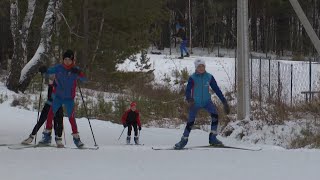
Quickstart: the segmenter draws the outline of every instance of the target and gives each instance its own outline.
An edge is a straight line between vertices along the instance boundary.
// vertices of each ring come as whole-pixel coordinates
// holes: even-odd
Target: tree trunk
[[[20,31],[19,18],[19,10],[18,1],[16,0],[12,0],[11,3],[10,11],[11,29],[14,45],[14,49],[11,64],[11,68],[7,84],[8,89],[18,92],[18,88],[20,72],[24,64],[26,64],[28,55],[27,52],[27,43],[29,32],[30,25],[32,21],[34,13],[35,8],[36,0],[28,0],[28,8],[22,24],[21,30]]]
[[[49,59],[49,52],[51,44],[51,38],[55,21],[56,14],[60,9],[62,4],[62,0],[50,0],[47,9],[43,23],[41,27],[41,36],[40,43],[36,52],[32,58],[25,66],[22,70],[19,82],[19,90],[23,92],[25,91],[27,87],[30,83],[32,78],[38,71],[39,66],[44,62],[44,61]]]
[[[55,28],[54,30],[56,39],[59,39],[60,37],[60,28],[61,24],[60,23],[62,19],[63,18],[61,13],[60,12],[60,6],[62,6],[61,1],[57,1],[56,8],[55,25],[54,23]],[[55,42],[57,43],[53,45],[53,56],[51,58],[50,64],[52,65],[58,63],[61,56],[62,51],[61,53],[60,43],[59,42]]]
[[[105,18],[103,13],[102,18],[100,24],[98,35],[97,43],[95,49],[95,50],[93,54],[93,56],[90,63],[88,65],[88,73],[87,75],[92,72],[92,66],[96,58],[97,53],[98,53],[100,42],[101,37],[104,25]]]
[[[29,29],[33,18],[34,12],[36,5],[36,0],[28,0],[28,7],[27,12],[24,19],[22,26],[21,33],[21,40],[22,52],[23,64],[25,65],[27,62],[27,55],[28,57],[27,48],[27,42],[29,33]]]
[[[205,8],[206,10],[205,1],[206,0],[203,0],[203,34],[202,45],[203,51],[206,45],[206,13]]]
[[[19,13],[18,0],[11,0],[10,3],[11,3],[10,10],[10,23],[11,21],[10,27],[12,35],[13,43],[13,54],[11,60],[11,66],[8,81],[7,79],[6,85],[8,89],[13,91],[18,92],[18,83],[20,71],[22,66],[21,65],[21,56],[17,53],[21,52],[19,44]]]
[[[5,2],[4,4],[3,2],[1,7],[0,5],[0,22],[1,26],[0,27],[0,40],[1,38],[0,45],[0,69],[6,69],[7,71],[8,64],[9,54],[12,55],[13,44],[12,39],[10,28],[10,4],[9,2]]]
[[[99,29],[97,43],[95,49],[90,65],[93,64],[96,58],[96,54],[97,54],[99,48],[100,42],[101,37],[103,28],[104,26],[104,24],[105,18],[103,13],[103,16],[101,20]]]
[[[83,10],[84,18],[83,20],[84,24],[84,32],[85,36],[84,41],[84,46],[83,57],[81,58],[82,60],[82,64],[85,69],[87,69],[88,64],[88,60],[89,54],[88,56],[89,48],[89,29],[88,12],[88,0],[84,0]]]

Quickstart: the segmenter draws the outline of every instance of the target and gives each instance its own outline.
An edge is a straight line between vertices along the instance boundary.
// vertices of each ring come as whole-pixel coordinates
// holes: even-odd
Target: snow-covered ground
[[[117,140],[123,128],[122,126],[99,120],[91,120],[92,125],[97,143],[101,148],[97,150],[60,149],[52,148],[34,148],[19,150],[12,150],[5,147],[0,147],[0,169],[1,179],[19,180],[23,179],[27,180],[58,179],[96,180],[107,179],[121,180],[134,179],[140,180],[191,179],[248,180],[268,180],[272,179],[291,180],[299,180],[303,179],[314,180],[319,180],[318,168],[320,161],[320,150],[308,150],[304,149],[294,150],[286,150],[277,146],[258,145],[264,149],[256,152],[226,149],[171,151],[154,151],[150,147],[169,147],[178,141],[182,133],[183,129],[143,128],[141,132],[141,141],[145,146],[132,146],[124,145],[125,135],[118,142]],[[2,122],[0,128],[0,143],[18,143],[28,136],[36,120],[37,113],[12,107],[6,102],[0,105],[0,111]],[[90,147],[94,144],[87,120],[83,118],[78,120],[79,131],[83,142]],[[207,144],[208,133],[198,130],[193,130],[190,137],[189,146]],[[65,121],[67,147],[74,146],[72,142],[70,126],[66,118]],[[243,144],[231,139],[225,139],[220,137],[224,143],[231,145],[255,147],[256,145]]]
[[[201,58],[205,60],[206,64],[206,70],[211,73],[215,76],[216,80],[223,90],[231,90],[233,84],[234,86],[234,58],[223,58],[203,56],[193,56],[188,58],[182,59],[176,59],[177,55],[157,55],[147,54],[150,59],[150,63],[152,64],[151,68],[156,70],[154,71],[155,77],[155,82],[159,84],[166,83],[162,80],[167,77],[171,79],[171,84],[172,86],[175,79],[174,75],[174,71],[180,71],[186,68],[190,75],[195,71],[194,60],[197,58]],[[118,65],[118,70],[127,71],[141,71],[135,67],[136,63],[129,60],[127,60],[122,64]],[[138,54],[138,59],[140,56]]]
[[[245,147],[262,147],[261,151],[247,151],[228,149],[221,149],[174,151],[154,151],[151,147],[170,147],[180,140],[184,125],[177,129],[154,128],[142,128],[140,139],[144,146],[132,146],[124,145],[125,132],[119,142],[118,138],[123,129],[121,125],[111,123],[107,121],[91,120],[96,141],[100,148],[96,150],[86,150],[46,148],[32,148],[20,150],[12,150],[5,146],[0,146],[0,179],[20,180],[65,179],[88,180],[115,179],[160,180],[183,179],[187,180],[202,179],[237,180],[269,180],[273,179],[286,180],[299,180],[303,179],[314,180],[319,180],[318,167],[320,163],[320,150],[310,150],[306,149],[288,150],[270,144],[284,144],[271,140],[279,136],[288,137],[289,139],[282,138],[289,141],[292,133],[298,133],[302,129],[296,128],[302,124],[291,122],[286,123],[282,126],[272,127],[261,125],[261,130],[255,130],[251,128],[250,134],[241,141],[236,137],[245,127],[236,122],[230,124],[234,129],[234,134],[227,138],[219,137],[226,145]],[[1,124],[0,129],[0,144],[14,144],[19,143],[28,136],[36,122],[37,112],[17,108],[9,106],[15,96],[20,96],[8,91],[0,82],[0,99],[5,100],[0,105]],[[215,76],[223,91],[231,90],[234,80],[234,58],[203,57],[207,64],[207,70]],[[156,82],[160,84],[166,73],[171,78],[172,71],[187,68],[190,73],[194,71],[193,57],[182,60],[172,59],[165,55],[148,55],[151,59],[155,73]],[[81,140],[88,146],[93,146],[94,144],[88,122],[86,118],[77,119]],[[208,133],[200,130],[193,130],[187,146],[202,145],[208,144]],[[67,147],[74,147],[72,140],[70,126],[66,117],[64,122]],[[122,65],[118,66],[120,70],[135,71],[134,63],[127,61]],[[260,122],[252,121],[247,126]],[[32,99],[36,99],[35,95],[30,95]],[[37,139],[41,139],[41,131]],[[109,100],[113,99],[110,95]]]
[[[195,69],[194,64],[194,60],[198,58],[205,60],[206,64],[206,69],[209,73],[213,74],[217,81],[223,92],[227,91],[231,91],[234,89],[236,73],[235,72],[235,58],[229,57],[214,57],[214,54],[207,55],[205,52],[197,50],[191,57],[183,59],[176,59],[179,55],[175,52],[170,56],[166,50],[162,55],[147,54],[152,65],[151,68],[154,69],[155,79],[155,83],[164,84],[163,79],[168,78],[172,80],[170,84],[173,88],[177,86],[174,83],[175,77],[173,71],[180,71],[184,69],[188,70],[189,74],[193,73]],[[275,59],[270,62],[270,79],[271,93],[277,92],[278,84],[278,62],[280,62],[280,75],[281,89],[283,101],[290,103],[291,83],[291,64],[293,69],[292,76],[292,92],[294,101],[304,100],[305,96],[300,92],[305,91],[309,91],[309,62],[277,60]],[[269,60],[263,59],[261,63],[261,79],[262,97],[267,98],[269,94]],[[316,63],[312,63],[311,87],[311,91],[318,91],[320,86],[320,64]],[[252,91],[258,94],[259,90],[259,59],[253,59],[252,64],[252,84],[253,86]],[[125,63],[119,65],[117,70],[128,71],[140,71],[135,65],[136,63],[126,59]],[[139,60],[140,55],[137,55]],[[251,61],[250,66],[251,68]]]
[[[288,148],[292,148],[291,143],[299,137],[304,137],[303,132],[309,132],[315,134],[317,134],[320,130],[319,124],[313,121],[306,119],[298,119],[294,120],[289,120],[282,123],[284,124],[274,125],[269,125],[267,122],[259,120],[246,120],[231,122],[223,129],[221,133],[225,135],[229,133],[228,138],[230,138],[241,141],[251,143],[275,145]],[[312,144],[309,145],[312,146]]]

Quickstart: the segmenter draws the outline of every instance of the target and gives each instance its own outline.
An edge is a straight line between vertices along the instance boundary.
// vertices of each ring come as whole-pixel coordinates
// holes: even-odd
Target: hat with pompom
[[[202,59],[196,59],[194,62],[195,67],[196,69],[199,65],[203,64],[202,65],[206,66],[205,61]]]

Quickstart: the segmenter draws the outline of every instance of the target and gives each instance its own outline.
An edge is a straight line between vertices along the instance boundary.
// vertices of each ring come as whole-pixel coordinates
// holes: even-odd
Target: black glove
[[[140,132],[142,128],[140,127],[142,126],[139,126],[139,130]]]
[[[73,67],[69,70],[73,73],[76,74],[80,74],[81,72],[81,70],[79,68]]]
[[[46,66],[42,66],[39,68],[39,72],[42,74],[46,73],[47,71],[47,67]]]
[[[192,98],[187,100],[189,108],[193,106],[194,104],[194,99]]]
[[[230,113],[230,108],[227,102],[224,102],[223,105],[225,113],[228,114]]]
[[[125,129],[128,125],[127,124],[123,124],[123,126]]]

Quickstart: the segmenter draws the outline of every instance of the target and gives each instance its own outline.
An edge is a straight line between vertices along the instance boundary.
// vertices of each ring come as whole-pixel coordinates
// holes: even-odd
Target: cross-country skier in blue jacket
[[[201,59],[198,59],[194,62],[196,70],[189,78],[185,94],[187,100],[189,105],[189,115],[187,124],[180,142],[175,144],[175,149],[182,149],[187,145],[189,135],[194,124],[195,118],[198,111],[202,108],[206,110],[210,113],[211,117],[211,131],[209,135],[209,144],[213,146],[219,146],[223,145],[222,142],[217,139],[218,115],[216,108],[211,99],[211,95],[209,91],[210,86],[217,95],[224,105],[224,109],[227,114],[231,111],[230,110],[228,103],[217,84],[216,80],[210,73],[206,72],[205,67],[205,61]]]
[[[183,59],[185,57],[190,57],[190,55],[187,48],[187,41],[188,43],[186,33],[184,27],[180,26],[176,26],[180,29],[178,29],[176,35],[175,33],[174,37],[177,37],[181,39],[180,49],[181,55],[179,58],[179,59]],[[184,56],[184,51],[187,54],[185,55]]]
[[[79,68],[80,67],[75,66],[74,59],[74,54],[72,50],[67,50],[63,56],[63,63],[54,66],[48,69],[44,66],[40,67],[39,71],[42,73],[51,74],[55,75],[56,86],[55,90],[56,90],[52,105],[52,109],[55,116],[59,108],[63,105],[66,109],[72,129],[73,140],[76,146],[80,148],[80,147],[84,146],[80,139],[75,118],[74,105],[74,100],[76,93],[76,88],[77,80],[84,81],[86,80],[83,73]]]

